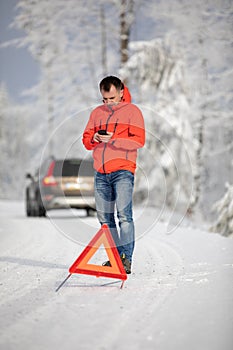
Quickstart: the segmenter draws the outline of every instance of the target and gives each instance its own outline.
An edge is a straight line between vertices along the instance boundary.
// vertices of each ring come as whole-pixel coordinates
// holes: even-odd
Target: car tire
[[[32,210],[31,201],[29,197],[28,192],[26,194],[26,213],[27,217],[29,217],[33,216],[32,213],[33,215]]]
[[[35,204],[33,210],[33,216],[35,217],[39,217],[39,205],[36,199]]]
[[[40,193],[37,193],[36,202],[36,216],[39,217],[45,217],[46,215],[46,211],[43,205],[41,198]]]
[[[46,217],[46,211],[44,207],[42,206],[40,206],[39,209],[39,216],[42,217]]]
[[[91,208],[86,208],[86,213],[87,217],[91,217],[95,216],[95,210]]]

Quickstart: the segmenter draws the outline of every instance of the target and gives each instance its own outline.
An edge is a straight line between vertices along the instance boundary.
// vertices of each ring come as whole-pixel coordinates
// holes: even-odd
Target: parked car
[[[30,180],[30,182],[26,188],[26,212],[27,216],[46,216],[46,211],[53,209],[61,209],[68,208],[85,209],[88,216],[91,211],[95,210],[94,185],[94,175],[93,160],[73,159],[58,160],[53,158],[48,158],[34,174],[36,175],[26,174],[26,178]]]

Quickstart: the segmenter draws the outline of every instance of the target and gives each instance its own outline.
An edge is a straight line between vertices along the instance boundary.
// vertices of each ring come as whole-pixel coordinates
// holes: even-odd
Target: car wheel
[[[86,214],[88,217],[92,217],[95,216],[95,210],[91,208],[86,208]]]
[[[45,217],[46,215],[46,211],[44,207],[42,206],[40,206],[39,209],[39,216],[41,217]]]
[[[35,217],[39,217],[39,206],[38,199],[36,199],[34,203],[33,212],[33,216]]]
[[[26,215],[29,217],[33,216],[32,215],[32,210],[31,203],[28,193],[26,193]]]

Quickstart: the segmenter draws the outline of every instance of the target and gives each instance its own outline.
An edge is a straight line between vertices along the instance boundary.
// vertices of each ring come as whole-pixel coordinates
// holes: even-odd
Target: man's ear
[[[122,99],[124,91],[124,90],[123,88],[120,92],[120,95],[121,99]]]

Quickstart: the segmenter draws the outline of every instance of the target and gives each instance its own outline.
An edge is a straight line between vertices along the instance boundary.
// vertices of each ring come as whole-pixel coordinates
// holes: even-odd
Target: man
[[[131,266],[135,240],[134,224],[132,213],[132,203],[134,180],[134,175],[136,167],[137,149],[143,147],[145,140],[145,132],[143,116],[141,112],[135,105],[125,102],[124,93],[124,85],[119,78],[112,76],[108,76],[101,81],[99,86],[103,99],[103,105],[99,106],[93,110],[91,114],[83,135],[83,143],[88,150],[93,150],[94,165],[95,171],[95,195],[97,215],[99,221],[101,225],[105,223],[109,226],[111,232],[124,266],[126,273],[131,273]],[[120,234],[118,234],[114,214],[115,205],[117,211],[117,215],[119,222]],[[110,266],[110,262],[108,261],[102,265]]]

